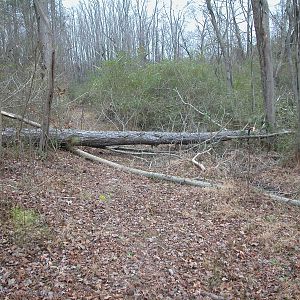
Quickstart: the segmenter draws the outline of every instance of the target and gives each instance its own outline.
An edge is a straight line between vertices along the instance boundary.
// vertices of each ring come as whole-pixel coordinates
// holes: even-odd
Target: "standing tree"
[[[270,38],[269,19],[269,9],[267,0],[252,0],[252,4],[254,23],[256,33],[257,45],[259,56],[261,72],[261,76],[263,93],[265,107],[265,111],[266,125],[268,130],[272,130],[275,126],[275,116],[274,93],[274,87],[273,66],[271,48]]]
[[[2,116],[1,112],[2,106],[2,100],[0,97],[0,160],[2,157],[3,152],[2,143],[2,132],[3,128],[2,123]]]
[[[231,92],[233,87],[233,82],[232,67],[230,58],[229,53],[229,48],[227,47],[219,27],[212,7],[211,0],[206,0],[206,3],[207,7],[215,33],[223,55],[226,72],[227,86],[229,92]]]
[[[300,160],[300,7],[299,9],[300,4],[300,0],[292,0],[292,2],[287,0],[287,10],[289,17],[289,27],[287,39],[287,52],[290,70],[290,72],[292,75],[292,84],[295,101],[297,103],[298,113],[297,131],[296,138],[296,157],[299,162]],[[292,49],[295,54],[292,54]]]
[[[298,121],[297,142],[297,157],[300,162],[300,7],[300,0],[294,0],[293,2],[295,17],[295,23],[296,49],[296,67],[297,75],[296,73],[297,83],[297,94],[298,114]]]
[[[50,118],[51,106],[53,98],[54,92],[54,79],[55,57],[55,51],[54,47],[53,32],[49,20],[48,4],[49,0],[34,0],[34,3],[37,20],[38,28],[38,34],[39,44],[41,55],[41,74],[42,78],[47,84],[47,96],[43,103],[43,110],[42,129],[39,148],[41,152],[45,152],[47,147],[50,123]]]

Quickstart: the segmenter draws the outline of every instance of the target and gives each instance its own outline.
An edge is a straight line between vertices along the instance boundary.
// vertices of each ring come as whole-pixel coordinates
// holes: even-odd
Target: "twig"
[[[151,156],[162,155],[173,156],[178,158],[182,158],[180,156],[172,153],[159,151],[155,152],[146,151],[139,149],[137,150],[133,149],[129,149],[117,147],[109,147],[109,146],[105,149],[118,153],[134,155],[138,156],[140,155],[142,156],[147,155]]]
[[[196,160],[199,156],[209,152],[213,149],[212,148],[208,148],[210,149],[203,151],[196,154],[192,159],[193,164],[197,166],[203,171],[207,170],[206,169],[203,164],[200,163]]]
[[[27,86],[27,84],[31,82],[31,77],[30,77],[27,82],[26,82],[20,87],[18,86],[17,90],[16,90],[11,94],[4,99],[3,98],[2,103],[4,103],[14,96],[16,95]]]
[[[221,125],[221,124],[214,120],[206,113],[201,111],[193,105],[190,103],[185,101],[177,89],[174,89],[175,93],[176,92],[180,99],[183,103],[184,104],[189,106],[195,110],[195,111],[203,116],[204,116],[209,119],[209,121],[221,128],[225,130],[227,129],[225,128]]]
[[[80,95],[74,99],[70,101],[67,103],[66,102],[66,106],[68,106],[72,103],[78,100],[87,94],[89,93],[87,92],[84,93]]]
[[[31,81],[30,83],[29,90],[28,94],[26,98],[25,104],[22,115],[21,116],[20,125],[19,129],[17,133],[17,137],[19,138],[21,130],[22,130],[23,126],[23,124],[25,116],[29,103],[31,99],[33,86],[34,80],[36,75],[37,67],[37,45],[34,50],[34,69],[33,73],[31,77]]]

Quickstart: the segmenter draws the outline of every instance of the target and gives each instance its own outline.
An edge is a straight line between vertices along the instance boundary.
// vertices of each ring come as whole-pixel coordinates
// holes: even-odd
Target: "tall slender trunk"
[[[221,33],[217,24],[216,18],[211,4],[211,0],[206,0],[207,9],[208,9],[211,19],[214,30],[217,37],[218,42],[221,49],[224,60],[226,74],[227,86],[229,92],[231,92],[233,87],[233,83],[232,68],[228,50],[224,41]]]
[[[275,126],[275,116],[274,93],[274,87],[273,66],[270,37],[269,20],[269,9],[267,0],[252,0],[252,4],[254,23],[256,33],[257,45],[259,56],[261,72],[261,77],[265,110],[266,123],[267,129],[272,131]]]
[[[295,30],[296,56],[296,60],[295,64],[296,68],[296,82],[295,86],[296,90],[295,93],[295,97],[297,102],[298,114],[298,127],[296,139],[296,152],[297,158],[300,162],[300,7],[299,9],[300,4],[300,0],[293,0],[293,4],[295,23]]]
[[[2,108],[2,100],[0,97],[0,161],[2,158],[3,154],[2,139],[2,132],[3,128],[2,121],[2,116],[1,112]]]
[[[53,36],[53,32],[48,18],[49,14],[48,9],[48,0],[34,0],[35,9],[38,23],[38,29],[39,45],[41,53],[41,60],[42,78],[47,84],[47,95],[43,102],[42,130],[41,137],[39,147],[41,152],[46,152],[48,144],[48,140],[50,123],[50,116],[51,108],[54,92],[54,80],[55,58],[55,53]]]
[[[237,41],[238,48],[239,52],[238,53],[240,58],[243,60],[245,59],[245,55],[243,46],[242,41],[242,39],[239,26],[238,25],[236,18],[236,13],[234,9],[234,5],[232,0],[232,3],[230,0],[230,6],[232,17],[234,28],[235,33]]]

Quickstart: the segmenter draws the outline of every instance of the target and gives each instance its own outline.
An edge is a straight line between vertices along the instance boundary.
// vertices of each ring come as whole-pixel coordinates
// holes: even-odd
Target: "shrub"
[[[85,83],[76,87],[75,95],[88,91],[88,98],[93,109],[97,111],[98,116],[102,116],[102,120],[108,119],[120,129],[167,130],[189,130],[193,131],[202,129],[213,130],[219,129],[210,120],[206,115],[225,124],[229,121],[233,124],[241,125],[252,122],[261,117],[263,110],[262,100],[260,94],[260,80],[259,75],[254,77],[254,90],[255,104],[252,100],[253,96],[249,63],[234,69],[234,89],[233,93],[228,93],[224,76],[217,75],[222,73],[215,64],[210,64],[201,60],[163,61],[159,63],[142,65],[136,60],[130,59],[125,55],[121,55],[115,60],[101,63],[96,72],[90,75]],[[257,74],[258,65],[254,65]],[[203,114],[199,114],[196,109],[200,110]],[[189,105],[184,104],[182,99]]]

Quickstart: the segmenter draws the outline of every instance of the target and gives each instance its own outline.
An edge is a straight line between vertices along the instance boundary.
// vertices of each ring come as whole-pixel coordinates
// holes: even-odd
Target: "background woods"
[[[105,123],[112,129],[171,130],[181,131],[216,130],[219,126],[234,129],[242,128],[248,125],[265,128],[296,128],[300,118],[297,112],[299,77],[298,3],[294,1],[280,1],[276,6],[271,2],[271,13],[267,1],[191,1],[179,7],[177,1],[115,0],[109,1],[101,0],[81,1],[73,8],[65,8],[62,0],[37,1],[3,0],[0,4],[1,15],[0,19],[1,29],[0,45],[1,65],[1,103],[3,110],[13,111],[25,117],[41,120],[46,132],[50,120],[57,127],[73,126],[67,113],[79,113],[77,126],[84,130],[84,116],[88,111],[93,113],[95,129]],[[55,61],[55,81],[51,90],[51,66],[49,60]],[[53,96],[53,117],[49,119]]]
[[[0,0],[0,287],[0,299],[183,299],[300,299],[300,221],[299,216],[300,196],[300,0],[189,0],[81,0],[71,7],[64,6],[72,0]]]

